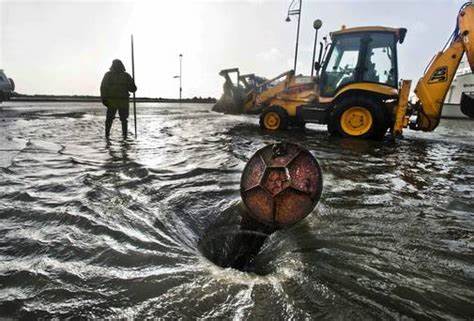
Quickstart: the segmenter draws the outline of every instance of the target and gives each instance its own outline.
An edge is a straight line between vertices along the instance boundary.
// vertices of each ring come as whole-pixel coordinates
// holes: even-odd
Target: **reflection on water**
[[[261,132],[254,117],[221,115],[210,112],[207,105],[140,107],[138,139],[121,142],[119,127],[113,128],[112,141],[108,146],[103,138],[103,109],[93,104],[30,104],[8,103],[0,108],[0,289],[0,315],[28,319],[46,317],[161,317],[169,319],[183,318],[308,319],[399,319],[403,317],[418,319],[470,319],[474,314],[473,205],[474,151],[472,121],[443,120],[436,133],[407,133],[404,139],[394,143],[346,140],[328,137],[322,126],[310,126],[309,130],[273,134]],[[248,158],[265,144],[286,139],[301,144],[317,155],[325,175],[325,189],[320,202],[312,215],[288,230],[274,233],[265,242],[254,263],[257,274],[218,267],[204,257],[198,245],[212,225],[222,221],[222,228],[235,225],[235,216],[230,215],[239,199],[240,174]]]

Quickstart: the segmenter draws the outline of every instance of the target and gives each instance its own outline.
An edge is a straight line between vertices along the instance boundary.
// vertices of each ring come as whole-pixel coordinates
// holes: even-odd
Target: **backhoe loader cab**
[[[396,42],[403,41],[400,35],[404,36],[406,32],[402,29],[395,29],[379,27],[372,27],[368,28],[359,28],[345,29],[331,34],[332,44],[324,63],[320,78],[321,97],[333,97],[344,87],[351,84],[363,82],[377,84],[397,89],[398,83],[397,52]]]

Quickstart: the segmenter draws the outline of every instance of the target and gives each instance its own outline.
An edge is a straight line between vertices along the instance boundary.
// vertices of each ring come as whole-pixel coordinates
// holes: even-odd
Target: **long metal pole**
[[[134,57],[134,46],[133,35],[131,35],[131,49],[132,69],[132,77],[135,84],[135,76]],[[135,136],[137,139],[137,124],[136,105],[136,95],[134,91],[133,93],[133,102],[134,120],[134,124]]]
[[[298,52],[299,40],[300,24],[301,16],[302,4],[302,0],[299,0],[299,8],[298,21],[297,30],[296,45],[295,52],[294,67],[293,69],[296,76],[296,69]]]
[[[314,74],[315,64],[315,57],[317,45],[318,33],[318,29],[316,29],[315,32],[315,37],[314,41],[313,54],[311,68],[311,76],[312,78]]]
[[[181,103],[182,97],[182,58],[183,56],[184,55],[180,54],[180,78],[179,76],[180,80],[179,96],[179,100]]]

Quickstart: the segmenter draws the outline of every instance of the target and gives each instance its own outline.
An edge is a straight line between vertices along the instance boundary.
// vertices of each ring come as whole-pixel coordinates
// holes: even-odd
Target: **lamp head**
[[[286,22],[290,22],[291,20],[289,16],[289,14],[285,20]]]
[[[320,19],[316,19],[313,23],[313,28],[317,30],[321,28],[322,26],[322,21]]]

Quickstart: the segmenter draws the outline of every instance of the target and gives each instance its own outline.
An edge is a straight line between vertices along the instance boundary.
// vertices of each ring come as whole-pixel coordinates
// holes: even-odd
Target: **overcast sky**
[[[134,34],[135,44],[136,76],[139,96],[160,97],[178,97],[178,80],[172,77],[180,72],[178,54],[183,53],[183,96],[220,96],[223,80],[218,74],[219,70],[239,66],[242,72],[271,77],[292,68],[296,33],[296,19],[288,23],[284,21],[291,0],[243,0],[223,1],[164,0],[119,2],[115,1],[10,1],[0,0],[0,69],[4,69],[7,75],[15,80],[18,92],[30,94],[98,94],[101,79],[114,58],[122,59],[129,71],[131,70],[130,47],[130,33]],[[329,1],[303,0],[298,71],[309,75],[314,33],[311,22],[318,17],[323,20],[322,35],[344,26],[378,25],[409,28],[406,40],[399,48],[400,77],[417,80],[433,55],[442,48],[454,28],[457,12],[464,1]]]

